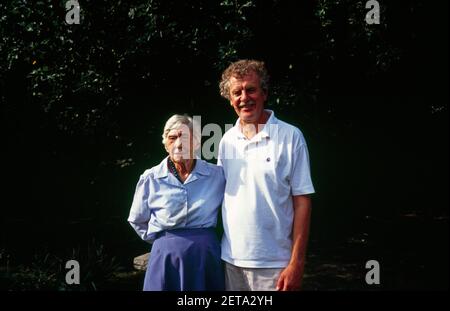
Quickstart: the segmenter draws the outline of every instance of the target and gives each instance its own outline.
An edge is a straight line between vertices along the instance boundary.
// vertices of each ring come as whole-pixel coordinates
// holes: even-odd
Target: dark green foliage
[[[180,88],[200,87],[205,83],[216,85],[221,70],[231,61],[243,57],[261,58],[267,61],[276,84],[301,80],[293,85],[289,92],[301,92],[313,96],[331,86],[322,82],[327,79],[335,64],[361,65],[366,75],[385,72],[398,61],[403,48],[387,35],[391,21],[387,14],[386,5],[382,6],[382,15],[387,21],[375,27],[366,24],[364,18],[366,11],[363,1],[308,1],[298,6],[282,1],[231,0],[217,1],[184,1],[140,0],[128,2],[116,1],[81,1],[81,20],[79,25],[65,24],[65,1],[37,1],[34,5],[18,0],[11,0],[0,4],[1,17],[0,66],[3,86],[10,85],[4,79],[13,73],[22,75],[25,80],[27,100],[38,106],[60,130],[72,135],[82,134],[107,136],[120,134],[117,114],[127,108],[117,108],[128,103],[128,94],[175,84]]]
[[[222,67],[237,56],[236,45],[250,37],[251,33],[245,23],[245,10],[255,5],[250,1],[217,2],[205,1],[134,1],[130,2],[112,1],[81,2],[81,20],[79,25],[66,25],[64,1],[37,1],[36,6],[17,0],[0,4],[1,20],[0,71],[4,79],[7,74],[21,69],[26,80],[26,90],[28,97],[55,121],[58,128],[72,135],[80,133],[91,135],[100,130],[105,136],[114,133],[116,123],[112,118],[117,106],[124,104],[123,96],[134,83],[147,87],[159,87],[166,80],[174,81],[172,76],[176,71],[183,75],[182,68],[192,70],[198,66],[211,66]]]
[[[2,215],[7,220],[0,224],[0,248],[11,246],[26,249],[30,231],[36,244],[76,245],[82,231],[85,237],[100,236],[102,241],[113,241],[117,248],[116,255],[126,247],[125,261],[147,250],[126,222],[136,182],[143,170],[157,164],[165,155],[160,136],[165,120],[173,113],[201,114],[203,123],[231,124],[236,116],[219,94],[218,83],[222,70],[232,61],[242,58],[264,59],[271,75],[268,106],[282,119],[300,127],[308,140],[313,178],[317,193],[314,199],[313,236],[326,240],[365,230],[362,220],[369,216],[394,219],[408,213],[427,218],[448,217],[448,19],[446,2],[436,4],[422,0],[381,1],[381,25],[365,24],[366,1],[336,0],[272,1],[254,0],[186,0],[80,1],[81,20],[79,25],[66,25],[64,0],[32,1],[6,0],[0,2],[0,95],[4,192]],[[57,258],[43,254],[37,260],[39,264],[14,272],[30,288],[59,288],[53,270],[61,265]],[[382,234],[378,228],[372,231],[380,241],[392,238],[397,229],[394,224],[384,228],[389,234]],[[103,278],[109,274],[96,266],[84,286]],[[433,234],[430,252],[444,260],[439,251],[441,240]],[[104,255],[92,252],[85,258],[88,266]],[[105,259],[108,272],[114,269],[110,259]],[[429,243],[421,234],[419,244]],[[67,226],[73,220],[79,221],[75,226]],[[13,272],[2,270],[3,275]]]

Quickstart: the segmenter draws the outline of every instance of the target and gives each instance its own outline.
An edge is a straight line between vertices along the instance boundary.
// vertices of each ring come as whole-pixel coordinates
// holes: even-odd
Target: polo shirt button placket
[[[188,204],[187,199],[188,201],[187,195],[187,191],[185,187],[183,187],[184,201],[184,208],[186,217],[185,218],[184,225],[187,226],[188,218],[187,220],[188,210]]]

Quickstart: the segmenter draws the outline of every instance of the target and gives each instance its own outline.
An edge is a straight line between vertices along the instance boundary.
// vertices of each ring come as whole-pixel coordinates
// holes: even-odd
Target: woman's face
[[[193,145],[192,133],[187,125],[182,124],[178,128],[170,130],[167,135],[165,146],[166,150],[169,154],[170,159],[174,162],[180,162],[183,160],[192,159],[194,154]]]

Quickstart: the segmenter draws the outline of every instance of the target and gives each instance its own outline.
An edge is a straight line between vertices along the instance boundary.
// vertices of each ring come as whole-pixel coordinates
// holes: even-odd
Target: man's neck
[[[246,122],[240,121],[240,127],[241,131],[246,138],[250,140],[251,139],[258,133],[263,129],[268,120],[270,116],[270,113],[264,110],[261,115],[261,117],[258,121],[253,123],[251,122]]]

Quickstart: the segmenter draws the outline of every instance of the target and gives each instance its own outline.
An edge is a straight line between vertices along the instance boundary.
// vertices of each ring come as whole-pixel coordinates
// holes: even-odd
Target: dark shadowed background
[[[431,4],[424,0],[380,1],[381,25],[367,25],[365,1],[335,0],[324,1],[190,0],[81,1],[80,25],[65,24],[65,1],[28,1],[8,0],[0,3],[0,96],[2,123],[2,208],[0,224],[0,268],[2,289],[55,289],[62,280],[47,275],[71,257],[82,257],[104,281],[114,273],[132,273],[132,258],[148,251],[147,245],[140,240],[126,221],[135,187],[141,173],[159,162],[165,155],[160,136],[166,119],[175,112],[202,116],[202,123],[233,124],[236,114],[219,94],[218,84],[222,70],[232,61],[243,58],[263,59],[272,75],[268,106],[281,119],[300,127],[308,143],[313,180],[317,192],[313,197],[312,225],[304,287],[311,290],[448,289],[448,3]],[[381,285],[367,285],[365,262],[377,259],[381,268]],[[119,284],[111,281],[107,288],[140,289],[141,274]],[[48,281],[36,286],[36,274],[46,276]],[[100,289],[97,279],[85,277],[98,285],[84,289]]]

